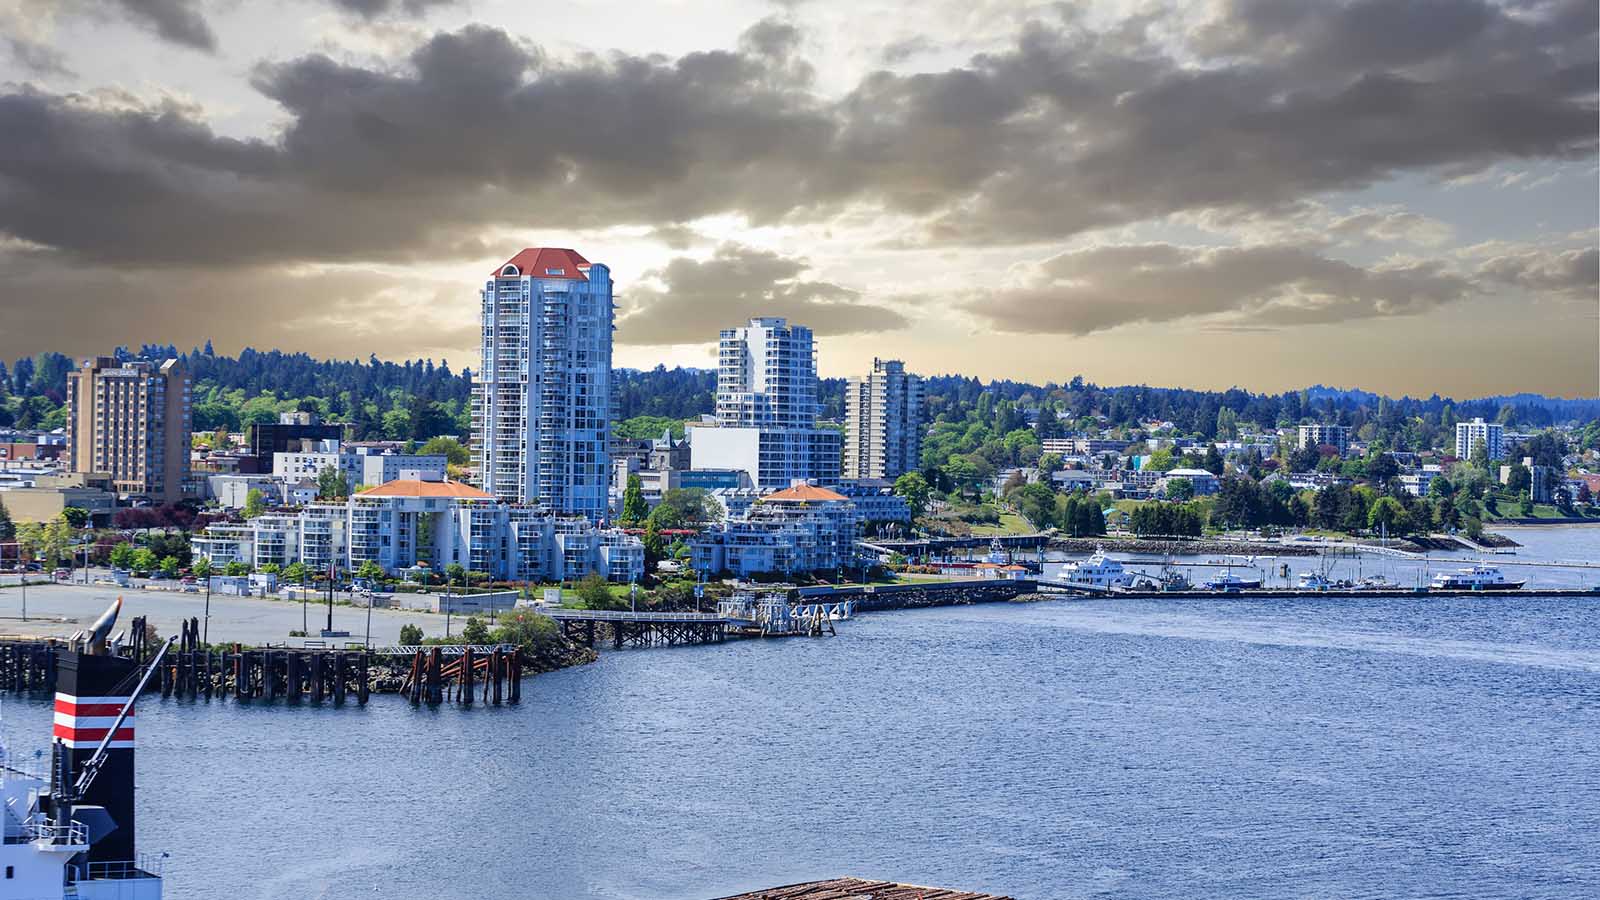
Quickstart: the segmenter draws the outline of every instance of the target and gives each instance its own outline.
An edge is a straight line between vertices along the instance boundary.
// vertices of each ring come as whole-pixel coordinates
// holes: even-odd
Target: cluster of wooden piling
[[[0,688],[17,692],[54,689],[56,669],[56,646],[46,641],[19,641],[0,644]]]
[[[437,704],[448,700],[469,706],[473,703],[475,693],[481,693],[481,702],[495,704],[520,702],[521,660],[517,650],[497,647],[486,652],[476,651],[470,646],[462,647],[460,654],[447,660],[439,646],[415,650],[403,691],[413,704],[424,703]]]

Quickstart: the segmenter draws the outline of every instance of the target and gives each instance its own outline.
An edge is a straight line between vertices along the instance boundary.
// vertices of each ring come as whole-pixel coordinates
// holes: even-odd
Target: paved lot
[[[163,636],[178,634],[180,620],[206,616],[206,594],[119,588],[109,585],[29,584],[26,589],[27,621],[22,620],[22,590],[10,576],[0,583],[9,585],[0,590],[0,635],[67,636],[88,626],[118,595],[124,596],[124,610],[117,626],[120,631],[131,617],[145,614]],[[213,643],[238,642],[249,644],[299,644],[303,638],[290,638],[288,632],[302,628],[302,604],[298,601],[266,600],[213,593],[210,600],[209,638]],[[446,617],[422,611],[371,610],[371,632],[374,645],[394,645],[404,624],[417,624],[428,637],[445,636]],[[333,612],[334,628],[350,631],[351,637],[329,641],[362,641],[367,633],[368,609],[336,604]],[[310,602],[304,614],[314,641],[327,619],[327,603]],[[458,635],[466,619],[459,616],[451,617],[451,633]]]

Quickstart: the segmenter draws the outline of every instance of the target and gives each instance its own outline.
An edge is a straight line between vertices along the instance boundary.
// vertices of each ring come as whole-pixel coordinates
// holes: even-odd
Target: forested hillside
[[[1526,395],[1455,402],[1441,397],[1392,399],[1365,392],[1316,387],[1279,394],[1259,394],[1236,388],[1221,392],[1141,386],[1101,387],[1080,378],[1042,385],[941,374],[925,380],[930,416],[950,422],[965,422],[983,396],[1030,415],[1042,405],[1061,428],[1132,427],[1148,421],[1171,421],[1177,433],[1213,437],[1251,425],[1268,428],[1308,421],[1338,422],[1358,429],[1371,422],[1383,435],[1405,433],[1408,444],[1432,443],[1445,423],[1477,416],[1527,429],[1600,419],[1600,399],[1562,400]],[[471,370],[456,371],[431,361],[319,360],[302,353],[245,349],[236,357],[215,354],[209,346],[183,353],[170,345],[117,349],[119,357],[182,358],[195,380],[195,431],[236,430],[290,410],[313,410],[329,419],[352,422],[354,437],[424,440],[438,434],[466,435],[470,430]],[[647,370],[618,369],[614,380],[617,421],[648,417],[620,432],[659,433],[659,421],[680,422],[713,411],[716,376],[712,370],[658,367]],[[59,353],[45,352],[0,365],[0,426],[52,428],[62,426],[66,376],[74,361]],[[820,383],[821,416],[829,421],[843,418],[844,379],[826,378]]]

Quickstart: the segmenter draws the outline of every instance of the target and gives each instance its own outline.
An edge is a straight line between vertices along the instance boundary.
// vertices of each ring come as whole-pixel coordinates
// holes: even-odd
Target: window
[[[547,268],[545,272],[547,276],[564,276],[565,272],[564,268]]]

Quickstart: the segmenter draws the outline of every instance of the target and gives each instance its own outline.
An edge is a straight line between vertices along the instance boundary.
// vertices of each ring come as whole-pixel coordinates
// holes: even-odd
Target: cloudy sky
[[[146,341],[286,348],[342,357],[439,358],[475,367],[477,291],[488,272],[523,246],[566,245],[612,267],[619,286],[618,364],[708,364],[716,331],[756,314],[786,315],[818,331],[823,375],[851,374],[881,354],[925,373],[1278,390],[1323,383],[1416,394],[1600,393],[1597,4],[1592,0],[1232,0],[1042,4],[980,0],[724,2],[412,0],[0,0],[0,358],[54,348],[78,355]]]

